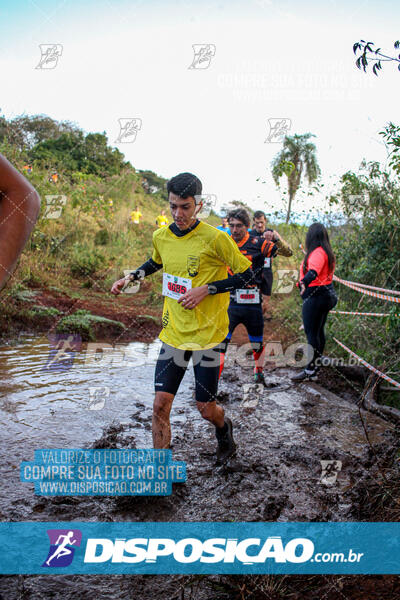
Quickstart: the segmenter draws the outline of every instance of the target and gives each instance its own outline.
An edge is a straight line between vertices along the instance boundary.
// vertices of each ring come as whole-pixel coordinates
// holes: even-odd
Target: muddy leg
[[[209,421],[217,427],[222,428],[224,425],[224,409],[220,406],[216,404],[216,400],[211,402],[197,402],[197,407],[200,413],[203,418]]]
[[[153,447],[156,449],[162,449],[169,448],[171,439],[170,413],[174,397],[173,394],[165,392],[156,392],[153,407],[152,429],[153,441]]]

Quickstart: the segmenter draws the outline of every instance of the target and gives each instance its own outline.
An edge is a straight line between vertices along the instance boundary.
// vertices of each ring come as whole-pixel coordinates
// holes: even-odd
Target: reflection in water
[[[3,442],[9,448],[15,445],[29,447],[31,442],[31,456],[26,456],[27,461],[33,458],[33,449],[47,447],[81,447],[99,437],[103,428],[112,422],[129,423],[136,428],[134,432],[138,446],[151,447],[151,416],[154,391],[153,379],[155,363],[161,342],[158,340],[150,344],[136,342],[115,345],[101,343],[88,345],[84,344],[80,352],[75,352],[71,366],[66,370],[54,370],[55,364],[49,358],[49,353],[55,350],[47,338],[25,337],[19,345],[0,347],[0,424]],[[192,369],[188,369],[175,400],[172,421],[182,422],[182,409],[186,418],[199,418],[192,396],[191,385],[193,380]]]

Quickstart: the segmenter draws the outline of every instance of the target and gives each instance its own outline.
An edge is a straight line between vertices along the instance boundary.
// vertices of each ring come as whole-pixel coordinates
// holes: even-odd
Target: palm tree
[[[315,135],[309,133],[299,135],[285,136],[282,149],[272,162],[272,176],[277,186],[281,176],[286,175],[288,182],[288,189],[289,199],[286,219],[286,223],[289,222],[293,200],[300,186],[303,170],[309,185],[317,179],[321,172],[315,155],[316,147],[313,143],[308,140]]]

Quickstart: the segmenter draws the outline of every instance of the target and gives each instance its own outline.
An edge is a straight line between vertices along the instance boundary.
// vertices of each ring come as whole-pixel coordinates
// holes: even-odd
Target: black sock
[[[216,433],[216,437],[219,439],[224,438],[226,434],[228,431],[228,427],[226,422],[225,421],[223,427],[219,428],[220,427],[215,427]]]

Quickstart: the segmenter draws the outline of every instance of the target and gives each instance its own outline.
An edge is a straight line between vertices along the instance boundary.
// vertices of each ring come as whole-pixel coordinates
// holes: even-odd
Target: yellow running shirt
[[[159,215],[158,217],[157,215],[156,221],[159,228],[168,225],[169,221],[167,217],[163,215]]]
[[[242,273],[251,266],[251,262],[242,255],[236,243],[225,233],[206,223],[200,222],[193,230],[181,237],[174,234],[169,227],[163,227],[153,233],[153,248],[152,260],[159,264],[163,264],[163,272],[176,277],[190,278],[193,288],[215,281],[226,279],[228,275],[227,270],[228,265],[233,273]],[[185,309],[176,300],[166,296],[164,302],[162,322],[163,328],[159,336],[160,340],[173,347],[194,350],[211,348],[224,340],[228,332],[229,320],[228,316],[229,292],[206,296],[195,309]]]
[[[132,211],[131,214],[131,218],[133,223],[138,224],[139,224],[140,218],[141,216],[142,218],[142,213],[139,211]]]

